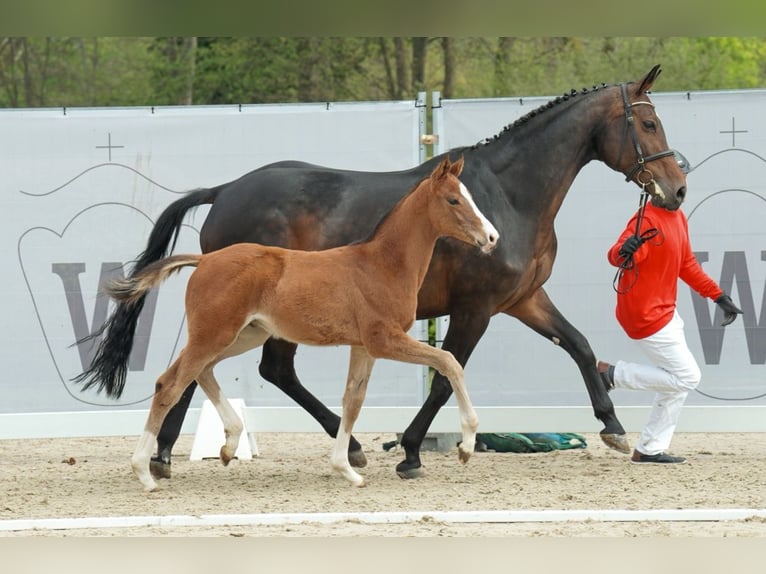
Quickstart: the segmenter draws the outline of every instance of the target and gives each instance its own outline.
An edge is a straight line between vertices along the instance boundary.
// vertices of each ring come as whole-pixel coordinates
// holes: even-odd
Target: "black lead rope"
[[[613,288],[617,294],[625,294],[634,286],[638,279],[638,271],[635,266],[633,259],[634,254],[627,254],[623,259],[619,265],[613,281]],[[638,238],[642,244],[654,238],[659,234],[659,230],[653,227],[641,232],[641,225],[643,220],[645,208],[650,194],[645,189],[641,192],[634,236]],[[629,272],[633,273],[632,279],[627,287],[620,288],[624,275]]]

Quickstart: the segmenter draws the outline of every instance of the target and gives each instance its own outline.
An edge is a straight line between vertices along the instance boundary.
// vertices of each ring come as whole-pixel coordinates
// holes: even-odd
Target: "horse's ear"
[[[648,91],[650,91],[655,81],[660,74],[661,73],[660,64],[657,64],[650,70],[640,83],[636,94],[639,95]]]
[[[450,171],[455,177],[459,177],[463,169],[464,163],[464,157],[462,154],[457,161],[451,164]]]

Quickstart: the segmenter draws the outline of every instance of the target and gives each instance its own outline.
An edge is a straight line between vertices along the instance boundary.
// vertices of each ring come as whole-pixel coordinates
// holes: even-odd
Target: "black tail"
[[[99,393],[104,390],[109,398],[119,398],[124,389],[136,326],[145,301],[145,295],[133,303],[118,303],[114,312],[98,330],[76,342],[77,345],[96,339],[101,338],[90,366],[79,375],[71,379],[77,383],[82,383],[85,390],[97,385]],[[146,248],[139,256],[130,274],[131,278],[150,264],[167,256],[175,247],[186,212],[193,208],[214,202],[222,186],[214,188],[195,190],[185,195],[168,206],[159,217],[149,237]]]

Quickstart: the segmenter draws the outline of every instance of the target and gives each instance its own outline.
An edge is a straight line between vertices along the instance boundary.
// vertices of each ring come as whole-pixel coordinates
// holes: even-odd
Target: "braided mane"
[[[474,150],[480,146],[485,146],[499,139],[506,133],[512,129],[526,123],[531,119],[551,108],[568,100],[579,95],[584,95],[608,86],[604,83],[599,86],[594,84],[590,90],[584,86],[579,92],[573,89],[555,98],[522,116],[517,119],[511,124],[506,125],[501,132],[492,137],[485,139],[470,147]]]

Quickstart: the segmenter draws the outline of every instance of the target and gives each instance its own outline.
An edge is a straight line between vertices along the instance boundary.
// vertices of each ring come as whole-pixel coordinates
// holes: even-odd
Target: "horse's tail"
[[[143,300],[147,291],[161,283],[174,273],[179,271],[182,267],[192,266],[196,267],[204,255],[196,254],[182,254],[171,256],[153,263],[147,266],[139,272],[126,278],[114,279],[106,282],[102,287],[102,291],[121,303],[130,306],[135,306],[138,302]]]
[[[83,390],[98,384],[98,391],[106,390],[107,397],[119,398],[122,394],[128,369],[128,364],[138,320],[144,305],[146,292],[143,292],[130,304],[120,302],[113,313],[99,329],[74,343],[78,345],[96,339],[101,338],[90,366],[72,381],[84,384]],[[144,251],[140,254],[129,276],[134,277],[148,266],[168,255],[175,247],[185,215],[190,209],[214,202],[222,186],[214,188],[195,190],[185,195],[172,203],[163,211],[153,228]]]

